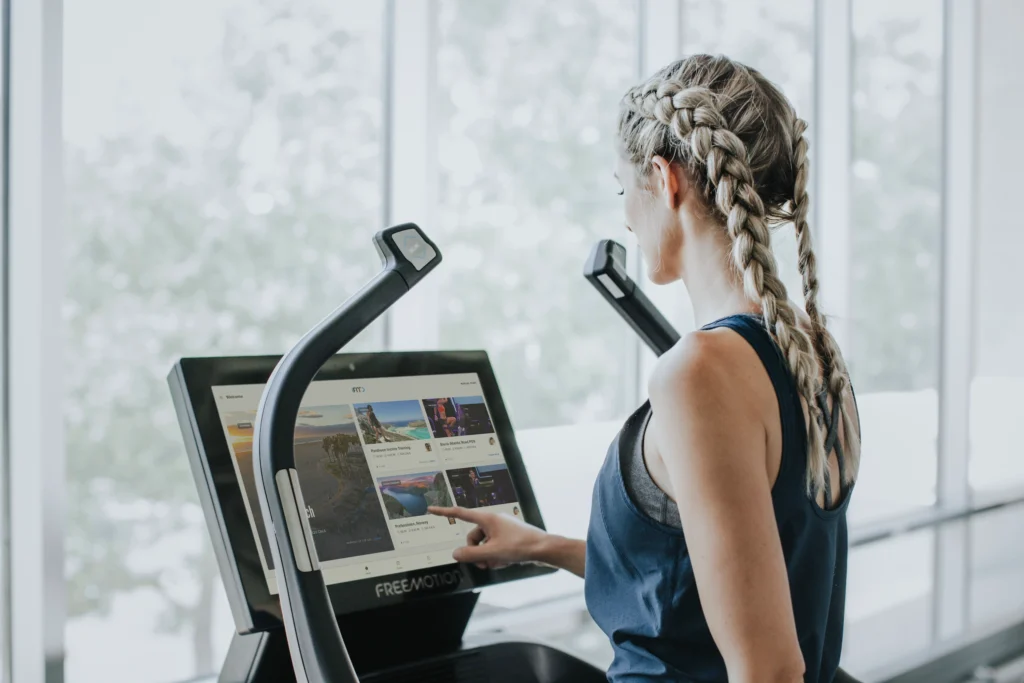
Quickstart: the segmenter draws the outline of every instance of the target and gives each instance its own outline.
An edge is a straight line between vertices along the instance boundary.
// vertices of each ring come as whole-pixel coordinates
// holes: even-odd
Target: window
[[[935,529],[925,529],[851,549],[849,556],[842,666],[849,672],[858,674],[885,666],[927,648],[932,642],[933,615],[935,591],[934,555],[936,543]]]
[[[798,115],[809,123],[808,138],[813,145],[814,11],[814,0],[790,0],[786,2],[758,0],[683,0],[682,29],[683,54],[706,53],[722,53],[758,70],[781,89],[793,105]],[[779,226],[773,236],[773,248],[785,284],[792,300],[802,306],[802,283],[797,266],[797,252],[795,232],[791,224]],[[812,189],[811,202],[815,201]]]
[[[68,609],[66,674],[69,683],[176,681],[217,669],[232,628],[165,380],[174,358],[190,355],[280,353],[380,268],[368,238],[380,226],[382,15],[379,3],[197,0],[139,3],[132,0],[65,2],[66,294],[62,307],[66,324],[68,513],[67,552]],[[353,346],[380,348],[380,328],[371,328]]]
[[[845,350],[858,396],[863,430],[863,467],[851,515],[860,520],[933,504],[936,496],[941,254],[942,102],[941,84],[943,41],[942,4],[926,0],[899,3],[886,0],[855,0],[853,4],[853,151],[851,189],[849,327],[852,333]]]
[[[1024,547],[1018,541],[1024,518],[1024,505],[1018,504],[973,517],[968,521],[970,544],[969,574],[970,582],[968,603],[970,611],[969,619],[972,626],[986,626],[1003,621],[1024,611]]]
[[[975,229],[975,337],[974,378],[971,389],[970,426],[970,482],[976,491],[991,491],[1024,484],[1024,460],[1021,456],[1019,426],[1024,420],[1024,312],[1019,301],[1018,256],[1024,252],[1024,233],[1008,199],[1018,194],[1024,175],[1016,161],[1024,152],[1024,141],[1019,132],[1019,119],[1014,113],[1024,104],[1024,80],[1019,72],[1005,68],[1008,59],[1017,59],[1024,16],[1019,11],[1008,12],[1009,5],[983,6],[980,12],[978,67],[977,145],[975,214],[978,220]]]
[[[757,68],[788,95],[818,146],[815,110],[845,112],[826,154],[838,187],[829,210],[849,215],[848,243],[819,261],[849,288],[826,313],[841,319],[864,431],[864,463],[850,515],[852,526],[902,524],[901,515],[936,503],[941,336],[944,10],[957,17],[959,4],[920,0],[849,0],[850,16],[828,0],[560,0],[438,0],[416,5],[431,23],[421,27],[395,3],[320,0],[292,4],[283,0],[63,0],[63,98],[66,188],[62,254],[43,266],[43,276],[62,268],[67,291],[36,309],[63,314],[67,483],[65,674],[69,683],[168,683],[216,671],[234,631],[164,378],[177,356],[280,353],[380,268],[369,239],[388,214],[419,213],[446,259],[417,292],[347,347],[358,351],[413,346],[420,325],[430,348],[486,348],[494,362],[549,529],[576,537],[586,534],[592,480],[609,440],[638,401],[649,361],[635,335],[581,276],[587,253],[602,236],[626,243],[638,265],[613,176],[618,99],[642,77],[637,64],[700,52],[723,53]],[[1013,162],[1024,154],[1015,117],[1024,81],[1002,67],[1017,58],[1021,15],[978,10],[977,183],[966,191],[975,195],[974,333],[970,425],[970,484],[981,499],[1024,484],[1024,465],[1014,427],[1024,419],[1024,323],[1012,274],[1024,245],[1010,198],[1022,179]],[[967,605],[967,622],[984,625],[1021,608],[1019,557],[999,543],[1017,528],[998,511],[962,523],[970,551],[957,556],[967,577],[950,597],[936,578],[950,546],[930,528],[857,548],[851,553],[846,662],[860,670],[930,643],[944,602]],[[561,574],[485,593],[478,614],[504,619],[506,610],[527,630],[605,662],[611,651],[579,603],[553,618],[542,609],[583,589],[576,577]],[[776,257],[793,301],[801,302],[793,229],[782,225],[775,236]],[[676,286],[648,292],[670,319],[686,318]],[[412,80],[428,94],[402,113],[402,83]],[[403,196],[423,162],[424,186]],[[15,248],[0,263],[29,263]],[[38,455],[12,449],[15,464]],[[942,452],[961,466],[969,454]],[[893,566],[882,586],[875,569]],[[425,112],[422,129],[405,124]]]
[[[519,1],[441,0],[437,98],[439,179],[438,237],[449,258],[437,274],[436,310],[440,348],[487,348],[517,428],[586,423],[621,416],[630,408],[628,385],[635,382],[625,358],[635,346],[635,337],[581,275],[591,245],[601,236],[624,240],[621,204],[614,178],[614,132],[619,99],[636,80],[637,8],[628,0]]]

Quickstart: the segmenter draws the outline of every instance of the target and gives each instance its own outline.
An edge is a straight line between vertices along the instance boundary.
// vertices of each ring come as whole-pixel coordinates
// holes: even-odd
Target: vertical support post
[[[10,0],[1,0],[0,5],[0,681],[13,681],[13,674],[11,666],[12,646],[10,525],[10,465],[8,395],[9,372],[8,351],[8,312],[7,281],[8,271],[9,157],[10,61],[9,57],[10,35]]]
[[[415,222],[429,235],[433,235],[438,193],[437,122],[435,107],[437,78],[438,0],[387,0],[385,36],[388,55],[385,61],[385,141],[384,226],[407,222]],[[436,311],[440,282],[439,278],[428,278],[404,297],[388,312],[386,348],[393,350],[434,349],[439,344],[439,323]]]
[[[944,21],[943,128],[942,254],[941,303],[941,362],[939,388],[938,501],[941,506],[958,509],[970,504],[970,490],[968,478],[970,386],[973,373],[973,316],[974,248],[972,230],[976,223],[975,204],[975,162],[977,146],[976,120],[976,52],[977,6],[975,0],[946,0]]]
[[[12,679],[21,683],[59,683],[63,678],[65,603],[64,560],[63,554],[65,470],[64,465],[61,312],[63,295],[61,222],[62,204],[62,0],[11,0],[9,197],[7,270],[8,316],[8,395],[18,397],[7,405],[7,441],[10,458],[10,480],[19,484],[10,488],[11,606]]]
[[[937,499],[939,507],[955,510],[965,509],[970,503],[969,464],[970,387],[973,374],[973,315],[974,251],[972,229],[976,223],[975,194],[977,55],[977,0],[944,0],[943,81],[943,153],[941,314]],[[955,636],[967,625],[970,559],[967,522],[940,526],[937,537],[935,565],[936,581],[933,634],[937,641]]]
[[[852,116],[852,21],[851,0],[817,0],[816,5],[814,85],[815,99],[814,123],[815,127],[811,169],[813,222],[812,227],[817,245],[823,309],[830,318],[830,330],[849,356],[850,274],[850,211],[852,144],[853,125]]]

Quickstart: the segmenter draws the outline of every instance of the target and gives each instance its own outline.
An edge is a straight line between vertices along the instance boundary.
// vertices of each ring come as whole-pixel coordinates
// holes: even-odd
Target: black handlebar
[[[593,248],[585,266],[584,275],[658,357],[666,352],[680,339],[680,335],[628,275],[625,266],[626,252],[623,246],[612,240],[601,240]]]
[[[255,423],[253,459],[259,500],[271,547],[289,648],[298,683],[359,683],[345,646],[319,565],[294,461],[294,433],[301,400],[322,365],[391,306],[442,261],[440,251],[415,224],[405,224],[383,230],[374,236],[374,243],[385,267],[375,278],[312,329],[281,358],[263,391]]]

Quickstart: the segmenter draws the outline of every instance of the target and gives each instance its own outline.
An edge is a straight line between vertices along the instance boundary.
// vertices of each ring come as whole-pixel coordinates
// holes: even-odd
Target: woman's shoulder
[[[744,338],[731,329],[723,326],[710,329],[699,329],[685,335],[668,351],[659,358],[650,377],[648,389],[652,395],[666,391],[694,389],[701,390],[729,389],[748,381],[761,365],[756,352]]]
[[[766,465],[766,436],[775,392],[755,350],[735,331],[724,327],[696,331],[687,335],[659,359],[648,383],[652,415],[645,448],[648,464],[664,470],[661,484],[672,480],[670,472],[685,473],[685,477],[717,484],[719,476],[734,476],[737,471],[761,471]],[[675,491],[675,500],[679,499],[680,491]]]
[[[723,327],[689,333],[658,360],[649,381],[649,394],[655,422],[660,423],[670,414],[674,422],[696,426],[722,434],[739,430],[764,434],[773,415],[775,400],[774,389],[755,350],[736,331]]]

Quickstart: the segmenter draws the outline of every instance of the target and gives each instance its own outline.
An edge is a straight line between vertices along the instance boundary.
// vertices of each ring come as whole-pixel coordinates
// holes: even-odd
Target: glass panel
[[[935,503],[939,355],[941,250],[941,153],[943,4],[925,0],[894,2],[887,0],[857,0],[853,3],[854,63],[850,311],[851,340],[845,350],[858,394],[863,430],[863,463],[858,490],[851,507],[851,517],[860,521]]]
[[[1011,507],[972,517],[969,522],[970,544],[970,591],[969,596],[971,626],[984,626],[1024,614],[1024,544],[1020,543],[1021,533],[1024,528],[1024,504],[1018,504]]]
[[[292,3],[275,0],[94,0],[65,2],[65,123],[67,198],[65,258],[68,285],[63,311],[67,328],[68,608],[66,676],[69,683],[177,681],[216,670],[233,631],[165,380],[174,358],[191,355],[280,353],[380,268],[369,238],[380,222],[381,4],[338,0]],[[352,346],[363,349],[379,347],[380,330],[372,329]]]
[[[1021,53],[1021,36],[1024,31],[1024,16],[1019,6],[1002,3],[979,3],[979,7],[977,123],[974,132],[977,145],[975,192],[977,223],[973,233],[976,237],[975,334],[975,376],[971,387],[970,434],[971,443],[970,482],[976,490],[994,490],[1024,484],[1024,459],[1021,455],[1020,426],[1024,421],[1024,308],[1020,304],[1018,274],[1020,254],[1024,253],[1024,235],[1014,201],[1006,201],[1017,196],[1024,181],[1024,172],[1018,162],[1024,155],[1024,136],[1020,135],[1019,113],[1024,105],[1024,73],[1006,67],[1009,59],[1017,59]]]
[[[438,271],[439,344],[443,348],[487,348],[517,428],[588,422],[622,416],[636,380],[625,359],[636,347],[635,336],[582,277],[582,268],[592,245],[600,236],[626,240],[614,171],[614,128],[619,98],[636,80],[636,4],[628,0],[575,0],[553,3],[542,0],[441,0],[438,63],[439,179],[438,241],[446,246],[446,266]]]
[[[814,124],[813,118],[814,98],[813,80],[814,70],[814,0],[683,0],[682,33],[682,47],[685,54],[703,53],[724,54],[756,69],[779,86],[792,103],[798,115],[809,123],[808,138],[813,146]],[[786,287],[792,300],[802,306],[802,285],[798,269],[795,233],[792,224],[779,226],[774,235],[773,246]]]
[[[842,666],[854,675],[903,659],[929,646],[932,641],[935,531],[927,529],[851,549],[849,557]]]

